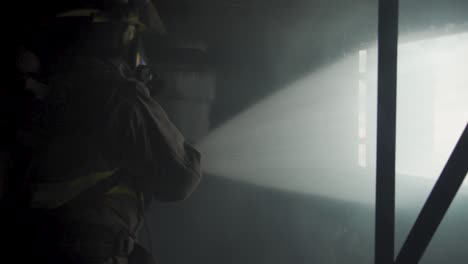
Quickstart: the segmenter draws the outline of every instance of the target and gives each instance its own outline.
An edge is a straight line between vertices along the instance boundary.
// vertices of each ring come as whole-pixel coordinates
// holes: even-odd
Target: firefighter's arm
[[[184,162],[179,162],[174,159],[168,159],[162,163],[159,169],[158,177],[155,178],[154,190],[153,194],[155,199],[161,201],[176,201],[183,200],[189,197],[199,184],[201,178],[200,159],[200,153],[189,144],[185,144],[186,157]]]
[[[167,115],[159,104],[149,96],[144,89],[137,89],[136,97],[126,103],[124,107],[118,112],[121,125],[113,130],[121,134],[119,143],[124,147],[125,153],[122,159],[128,168],[137,178],[137,184],[144,191],[153,193],[155,199],[162,201],[176,201],[185,199],[194,191],[200,181],[201,176],[200,159],[200,153],[193,147],[187,143],[182,135],[169,119]]]

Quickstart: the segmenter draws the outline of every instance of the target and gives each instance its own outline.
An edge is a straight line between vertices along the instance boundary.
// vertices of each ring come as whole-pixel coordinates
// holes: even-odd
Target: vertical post
[[[379,0],[378,17],[378,64],[377,133],[377,152],[376,175],[376,203],[375,234],[375,264],[393,264],[394,256],[395,202],[395,156],[396,126],[397,62],[398,26],[398,14],[399,0]]]

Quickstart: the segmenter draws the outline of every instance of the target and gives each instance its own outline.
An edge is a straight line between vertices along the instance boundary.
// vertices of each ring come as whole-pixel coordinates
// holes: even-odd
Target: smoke
[[[207,173],[281,190],[323,196],[334,199],[373,204],[375,188],[375,137],[377,60],[375,46],[348,55],[308,75],[252,106],[209,134],[198,146],[203,152],[205,161],[204,168]],[[397,137],[397,204],[408,204],[407,199],[422,202],[440,173],[468,119],[468,76],[464,73],[468,56],[468,33],[459,34],[399,44]]]

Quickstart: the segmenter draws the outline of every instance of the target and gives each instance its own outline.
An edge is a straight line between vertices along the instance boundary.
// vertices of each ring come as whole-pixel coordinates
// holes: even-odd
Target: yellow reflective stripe
[[[121,184],[114,187],[105,194],[111,195],[109,194],[116,194],[129,195],[135,197],[133,198],[137,198],[137,197],[136,193],[127,186],[122,184]]]
[[[146,29],[146,25],[141,21],[138,15],[132,14],[128,16],[127,21],[129,24],[137,26],[137,29],[142,30],[142,31]]]
[[[93,20],[91,21],[94,23],[98,23],[107,22],[110,20],[106,17],[102,16],[93,16]]]
[[[99,10],[95,9],[75,9],[77,10],[72,10],[57,14],[56,17],[78,17],[89,16],[93,16],[99,12]]]
[[[75,188],[91,183],[89,182],[96,183],[114,174],[115,171],[106,171],[102,172],[99,172],[75,179],[68,183],[70,188]]]
[[[94,173],[89,175],[77,178],[70,181],[53,183],[32,183],[32,189],[31,206],[34,208],[44,208],[51,209],[56,208],[66,203],[106,178],[107,178],[114,174],[116,170],[106,171]]]
[[[105,22],[109,21],[108,17],[105,16],[100,10],[96,9],[74,9],[76,10],[71,10],[60,13],[55,16],[58,17],[92,17],[92,22],[94,23]],[[129,24],[136,26],[138,30],[142,31],[146,30],[146,25],[141,21],[140,17],[136,14],[129,14],[126,20]]]
[[[136,64],[137,66],[141,64],[141,57],[139,52],[137,52],[136,60]]]
[[[57,14],[56,17],[91,17],[93,23],[98,23],[105,22],[109,21],[108,17],[102,14],[99,10],[95,9],[75,9],[77,10],[72,10]]]

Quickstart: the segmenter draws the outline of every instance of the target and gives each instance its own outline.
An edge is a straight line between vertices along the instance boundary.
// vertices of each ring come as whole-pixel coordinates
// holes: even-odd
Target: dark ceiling
[[[187,34],[209,37],[216,33],[230,29],[234,24],[246,31],[254,29],[261,25],[274,25],[277,29],[286,28],[294,21],[302,20],[307,16],[311,30],[315,30],[318,26],[325,27],[332,21],[336,21],[351,16],[357,18],[364,14],[358,10],[366,9],[376,13],[378,0],[358,0],[354,1],[336,0],[203,0],[154,0],[164,22],[168,28],[168,32],[183,32]],[[468,9],[468,1],[462,0],[407,0],[400,2],[400,19],[403,26],[402,30],[407,30],[406,26],[430,26],[445,23],[458,23],[466,20]],[[375,23],[375,14],[366,22]],[[365,21],[365,16],[360,18]]]

